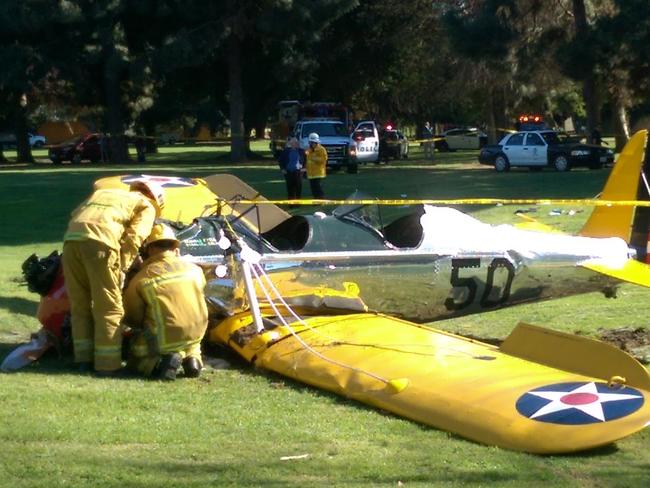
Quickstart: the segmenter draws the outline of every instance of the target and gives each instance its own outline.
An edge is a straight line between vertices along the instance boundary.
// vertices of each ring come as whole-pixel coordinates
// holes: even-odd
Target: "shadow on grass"
[[[400,456],[387,454],[381,461],[383,469],[377,469],[378,459],[338,459],[316,453],[308,459],[295,462],[283,463],[274,458],[279,454],[274,448],[260,453],[251,464],[250,456],[242,455],[239,460],[222,455],[217,448],[210,452],[197,455],[191,447],[180,444],[178,448],[187,450],[189,455],[183,458],[178,454],[163,459],[156,451],[150,456],[117,457],[106,449],[75,453],[78,458],[67,474],[68,479],[87,482],[85,470],[93,466],[95,482],[110,478],[116,473],[126,473],[139,486],[151,486],[164,481],[180,486],[304,486],[308,485],[359,486],[397,486],[415,484],[430,486],[465,485],[489,486],[494,483],[517,484],[514,486],[540,486],[539,470],[505,469],[469,469],[459,464],[446,464],[443,469],[423,469],[423,466],[400,465]],[[647,478],[648,464],[613,466],[607,470],[607,480],[615,480],[619,486],[644,486],[638,482]]]
[[[35,317],[38,305],[36,301],[14,296],[0,296],[0,309],[4,309],[14,314],[24,315],[30,317]]]

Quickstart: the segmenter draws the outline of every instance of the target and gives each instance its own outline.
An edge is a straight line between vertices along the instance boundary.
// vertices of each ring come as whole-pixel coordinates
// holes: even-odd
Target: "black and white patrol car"
[[[563,142],[555,131],[549,130],[537,130],[533,131],[521,131],[506,135],[498,144],[483,147],[479,155],[479,163],[493,166],[497,172],[504,172],[515,166],[528,167],[532,170],[540,170],[546,167],[553,168],[558,171],[567,171],[576,166],[586,166],[592,169],[602,168],[603,165],[613,163],[614,155],[612,150],[596,145],[585,144],[577,142]]]

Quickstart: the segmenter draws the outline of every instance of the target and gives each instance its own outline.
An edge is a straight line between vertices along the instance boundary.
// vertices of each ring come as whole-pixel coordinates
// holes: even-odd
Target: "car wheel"
[[[80,164],[81,162],[81,155],[77,153],[78,154],[74,154],[71,159],[71,163],[76,164]]]
[[[439,148],[440,151],[443,152],[449,152],[450,150],[448,143],[445,141],[441,141]]]
[[[507,158],[503,155],[499,155],[495,158],[494,167],[497,172],[506,172],[510,170],[510,164]]]
[[[41,148],[45,145],[44,144],[43,142],[39,140],[34,143],[34,148]]]
[[[352,174],[357,174],[358,172],[358,165],[356,162],[350,163],[348,163],[347,168],[347,173]]]
[[[570,170],[570,166],[568,158],[564,155],[560,154],[560,155],[556,156],[554,160],[553,161],[553,165],[556,171],[562,172]]]
[[[54,156],[50,158],[53,164],[58,165],[59,165],[63,162],[61,160],[58,156]]]

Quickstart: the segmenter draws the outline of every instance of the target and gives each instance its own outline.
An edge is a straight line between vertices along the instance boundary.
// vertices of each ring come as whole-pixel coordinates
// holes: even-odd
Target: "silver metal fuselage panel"
[[[608,293],[620,282],[614,279],[579,266],[576,262],[552,257],[548,259],[523,260],[513,253],[483,253],[443,255],[420,251],[400,250],[379,250],[341,253],[278,253],[262,255],[260,263],[271,280],[280,291],[304,288],[325,287],[342,290],[345,282],[352,282],[359,286],[360,297],[371,310],[424,322],[491,310],[505,306],[596,291]],[[238,278],[236,267],[219,255],[189,258],[206,268],[208,278],[207,297],[219,302],[229,312],[235,312],[241,305],[241,299],[235,291]],[[220,279],[215,276],[215,266],[225,264],[228,274]]]

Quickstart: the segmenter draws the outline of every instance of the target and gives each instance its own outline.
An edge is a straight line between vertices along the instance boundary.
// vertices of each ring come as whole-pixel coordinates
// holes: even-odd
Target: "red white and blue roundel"
[[[526,393],[517,400],[516,407],[520,414],[533,420],[557,424],[578,425],[606,422],[627,416],[638,410],[644,404],[644,396],[637,390],[630,387],[620,387],[610,388],[606,383],[586,382],[566,382],[540,387]]]
[[[155,183],[164,188],[185,187],[193,186],[197,184],[193,179],[182,177],[173,177],[149,175],[131,175],[122,177],[121,181],[125,184],[129,184],[140,181],[145,182],[150,182]]]

